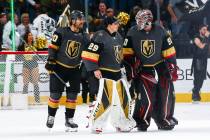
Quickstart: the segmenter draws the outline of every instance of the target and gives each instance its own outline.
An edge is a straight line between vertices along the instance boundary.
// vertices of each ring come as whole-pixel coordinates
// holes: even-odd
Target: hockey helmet
[[[46,27],[49,32],[52,32],[55,28],[55,22],[52,18],[48,18],[46,21]]]
[[[77,20],[79,18],[84,19],[84,15],[83,12],[82,12],[78,10],[73,10],[70,14],[71,21],[72,20]]]
[[[153,19],[153,15],[151,11],[147,9],[143,10],[138,11],[138,13],[137,13],[135,18],[137,25],[139,28],[141,30],[145,28],[145,26],[153,24],[152,23]]]
[[[117,24],[121,23],[120,22],[116,17],[106,17],[103,22],[105,27],[106,27],[110,24],[116,23]]]

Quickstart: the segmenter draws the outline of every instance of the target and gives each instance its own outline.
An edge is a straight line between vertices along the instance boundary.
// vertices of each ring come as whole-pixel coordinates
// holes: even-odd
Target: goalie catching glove
[[[168,68],[170,75],[172,81],[176,81],[178,78],[177,70],[180,68],[176,65],[172,63],[169,63],[168,66]]]

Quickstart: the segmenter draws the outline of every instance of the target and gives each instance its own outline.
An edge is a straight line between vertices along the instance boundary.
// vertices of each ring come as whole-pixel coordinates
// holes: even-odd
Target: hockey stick
[[[57,27],[61,26],[62,22],[62,21],[64,18],[67,11],[69,15],[70,13],[70,5],[68,4],[61,15],[59,17],[58,24],[57,22]]]
[[[24,44],[31,48],[33,53],[41,60],[45,63],[47,61],[43,59],[39,54],[35,52],[33,48],[29,45],[28,44],[16,31],[16,34]],[[70,87],[69,83],[67,83],[54,71],[52,72],[60,81],[61,82],[67,87]]]

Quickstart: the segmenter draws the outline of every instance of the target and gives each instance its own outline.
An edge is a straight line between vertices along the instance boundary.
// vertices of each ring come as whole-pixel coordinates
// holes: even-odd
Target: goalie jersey
[[[141,60],[141,64],[145,67],[151,67],[156,65],[163,61],[164,59],[171,62],[172,63],[176,64],[176,53],[174,45],[171,38],[169,34],[167,34],[165,30],[161,27],[157,25],[154,25],[152,30],[149,32],[147,32],[143,30],[138,30],[138,26],[134,26],[128,31],[127,36],[124,43],[123,53],[125,58],[126,59],[135,55],[137,58]]]
[[[121,63],[123,55],[122,53],[123,39],[119,33],[118,32],[111,34],[106,30],[101,30],[97,32],[96,32],[93,37],[88,47],[85,51],[82,52],[82,56],[83,62],[84,62],[87,69],[87,71],[94,71],[98,69],[113,72],[119,72],[121,67]]]
[[[52,38],[51,45],[49,45],[49,47],[48,51],[49,55],[48,58],[56,61],[56,63],[67,68],[74,68],[79,66],[81,62],[81,53],[85,45],[87,45],[89,41],[89,37],[87,34],[80,32],[76,33],[76,32],[71,31],[70,27],[66,27],[62,28],[57,28],[57,29],[54,33]]]
[[[34,37],[43,37],[48,40],[49,43],[51,39],[54,31],[56,30],[55,28],[55,24],[56,24],[54,19],[50,18],[48,15],[44,14],[41,14],[35,18],[33,22],[32,33]]]

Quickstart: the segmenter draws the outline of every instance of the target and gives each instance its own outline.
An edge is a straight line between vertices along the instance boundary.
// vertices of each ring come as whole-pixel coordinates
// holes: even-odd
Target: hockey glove
[[[47,60],[47,63],[45,65],[45,69],[49,71],[54,71],[56,66],[56,64],[55,60]]]
[[[140,60],[138,58],[133,66],[133,71],[134,77],[138,75],[140,74],[138,73],[140,73],[142,69]]]
[[[169,63],[168,66],[168,68],[170,75],[172,81],[176,81],[178,78],[177,69],[178,71],[179,67],[172,63]]]

